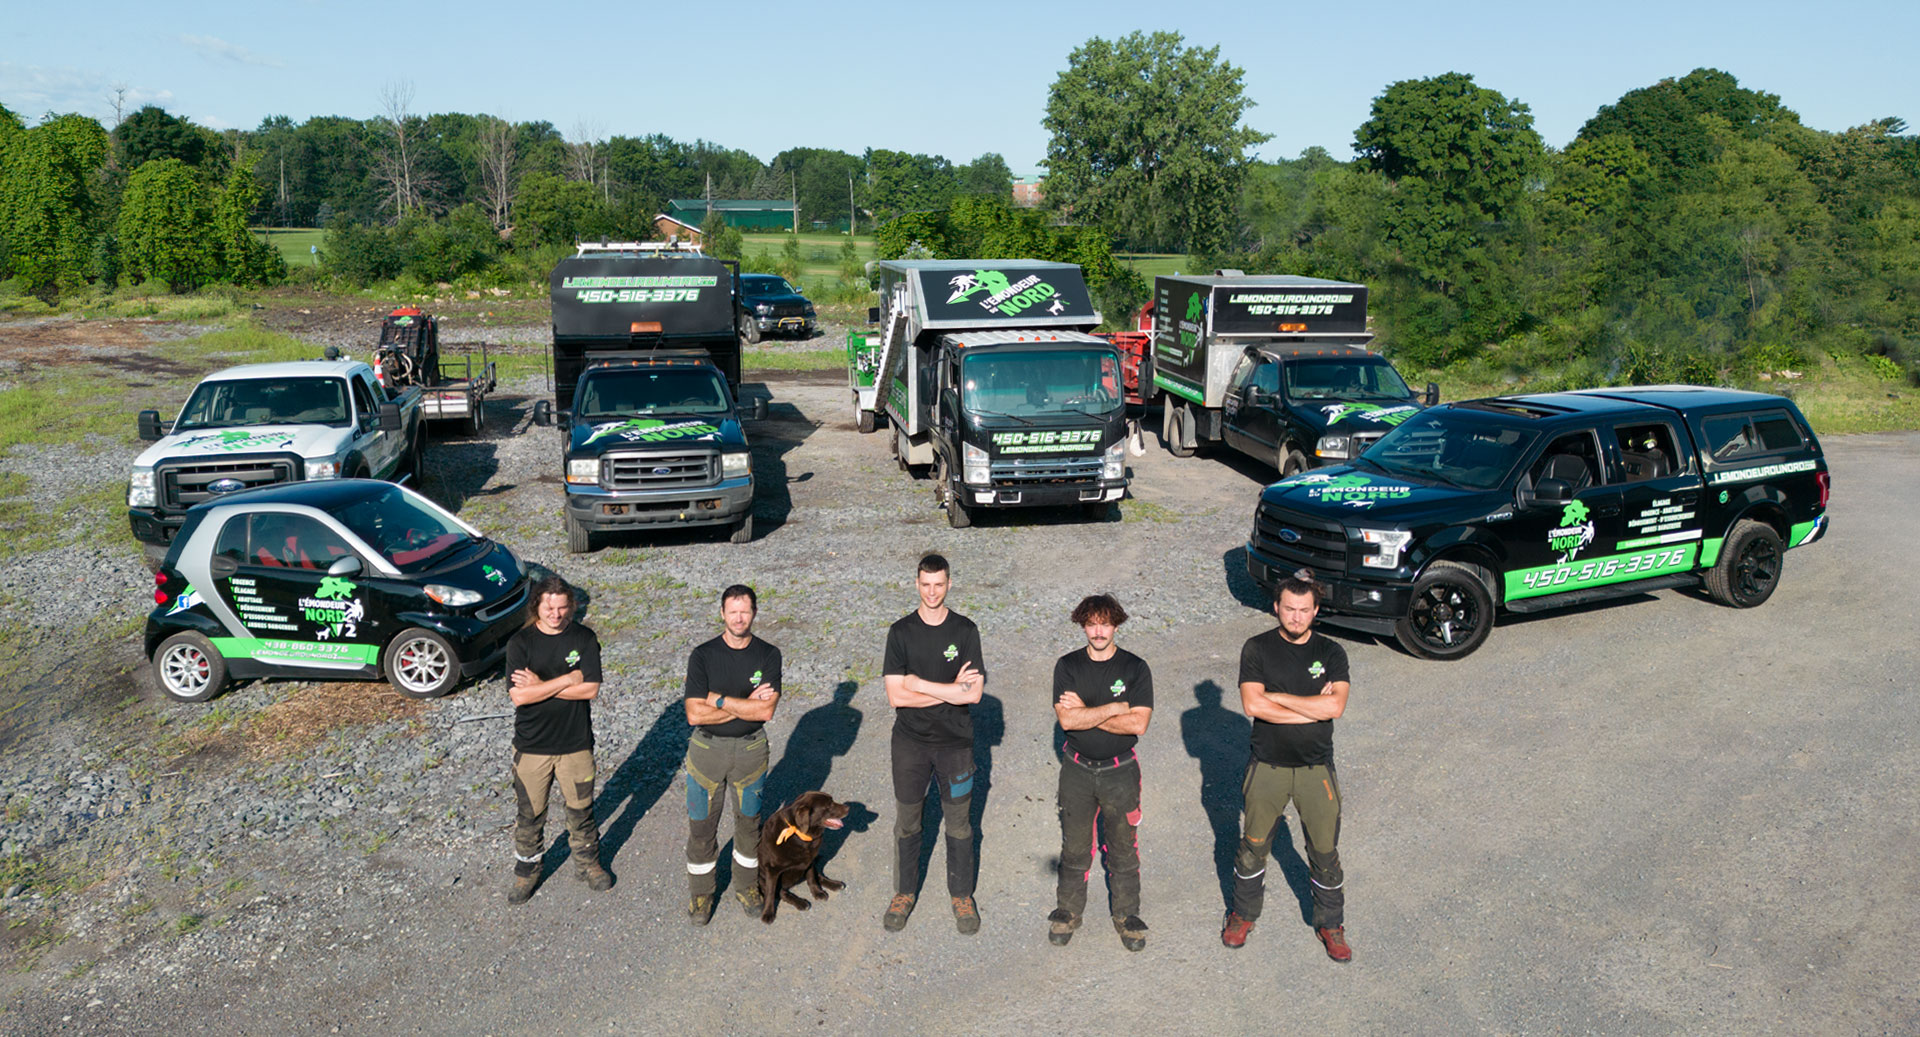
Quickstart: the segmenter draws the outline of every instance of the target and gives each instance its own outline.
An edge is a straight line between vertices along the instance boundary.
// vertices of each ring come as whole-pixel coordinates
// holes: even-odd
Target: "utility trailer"
[[[470,434],[478,434],[485,426],[485,398],[497,385],[496,365],[488,358],[486,343],[479,343],[478,365],[471,351],[450,362],[440,355],[437,318],[414,307],[400,307],[384,317],[373,361],[379,383],[394,390],[416,385],[422,387],[422,416],[427,421],[464,422]]]

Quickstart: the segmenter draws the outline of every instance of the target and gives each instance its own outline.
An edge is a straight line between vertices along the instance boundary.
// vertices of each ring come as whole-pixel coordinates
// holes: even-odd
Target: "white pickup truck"
[[[173,423],[164,426],[156,410],[141,411],[137,422],[142,440],[157,441],[133,461],[127,498],[130,527],[151,560],[161,558],[190,507],[226,492],[283,482],[361,477],[403,482],[419,473],[426,437],[419,387],[391,391],[379,385],[372,367],[362,362],[330,359],[235,366],[210,375],[197,386]]]

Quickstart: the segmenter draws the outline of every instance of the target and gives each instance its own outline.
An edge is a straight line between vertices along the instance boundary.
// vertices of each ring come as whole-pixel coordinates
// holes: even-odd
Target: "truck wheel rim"
[[[401,647],[396,666],[396,673],[401,683],[411,689],[424,690],[438,685],[446,677],[452,662],[438,644],[423,638],[408,641]]]
[[[1439,648],[1452,648],[1469,640],[1477,629],[1481,619],[1472,601],[1456,588],[1437,586],[1429,589],[1415,605],[1415,628],[1422,641]]]
[[[211,664],[204,654],[191,645],[179,645],[169,650],[162,658],[160,670],[162,680],[169,691],[182,696],[196,695],[205,690],[210,678]]]
[[[1779,556],[1772,544],[1763,538],[1755,538],[1742,553],[1738,565],[1739,589],[1743,596],[1753,596],[1764,592],[1777,581]]]

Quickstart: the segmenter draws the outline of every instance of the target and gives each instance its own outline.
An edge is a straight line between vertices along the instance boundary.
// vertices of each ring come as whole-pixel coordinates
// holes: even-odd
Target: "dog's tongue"
[[[832,829],[839,829],[843,827],[843,822],[838,819],[828,818],[823,822],[826,827]]]

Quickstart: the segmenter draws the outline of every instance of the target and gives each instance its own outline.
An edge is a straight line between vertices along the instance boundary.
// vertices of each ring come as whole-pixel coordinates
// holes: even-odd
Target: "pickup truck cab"
[[[596,353],[574,387],[571,410],[554,411],[545,400],[535,403],[534,424],[562,428],[563,510],[570,553],[591,551],[595,532],[679,526],[727,525],[733,543],[747,543],[753,536],[754,483],[750,453],[735,395],[709,354],[699,349]],[[754,397],[745,417],[756,420],[766,418],[767,399]]]
[[[1462,658],[1485,642],[1499,608],[1517,613],[1701,583],[1718,602],[1740,608],[1761,605],[1778,585],[1785,550],[1815,542],[1825,534],[1830,481],[1820,444],[1793,402],[1781,397],[1716,388],[1656,386],[1499,397],[1442,405],[1410,415],[1352,463],[1284,478],[1261,493],[1247,550],[1250,576],[1269,589],[1299,568],[1310,567],[1330,592],[1321,614],[1330,623],[1394,637],[1413,655],[1440,659]]]
[[[417,475],[426,444],[419,387],[391,391],[379,384],[372,366],[346,359],[243,365],[216,372],[199,383],[172,424],[162,424],[157,410],[142,411],[138,417],[139,436],[155,443],[133,460],[126,503],[132,532],[146,546],[149,562],[157,562],[182,525],[189,508],[222,494],[278,483],[360,477],[400,481]]]
[[[772,274],[741,274],[740,279],[743,311],[742,336],[749,342],[758,342],[764,336],[779,334],[810,338],[815,325],[816,313],[813,304],[796,288],[783,277]]]
[[[419,698],[436,697],[498,664],[510,636],[524,625],[528,581],[515,554],[407,487],[367,479],[276,485],[223,495],[189,509],[155,577],[155,606],[145,624],[145,648],[165,693],[180,701],[202,701],[217,695],[229,678],[376,679],[383,674],[401,694]]]
[[[1273,465],[1283,477],[1298,474],[1313,466],[1342,462],[1358,456],[1393,427],[1437,400],[1437,387],[1430,385],[1424,398],[1415,396],[1389,360],[1360,346],[1269,344],[1248,347],[1231,375],[1222,409],[1221,437],[1228,446]]]

